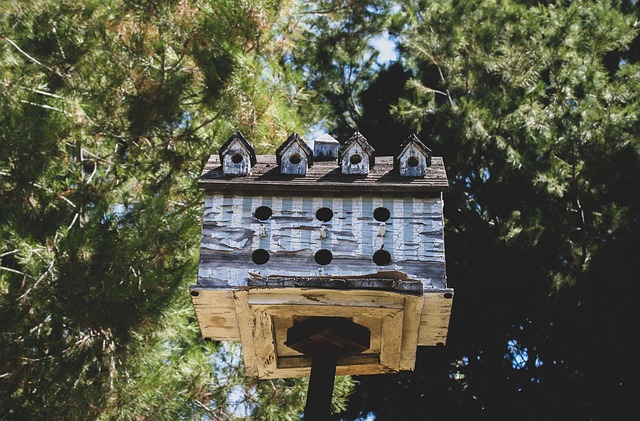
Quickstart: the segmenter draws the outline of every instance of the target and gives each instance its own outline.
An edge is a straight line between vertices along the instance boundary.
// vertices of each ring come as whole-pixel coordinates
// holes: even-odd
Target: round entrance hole
[[[268,252],[266,250],[262,249],[256,249],[252,254],[252,260],[255,264],[262,265],[267,263],[268,262],[270,257]]]
[[[419,160],[418,158],[414,156],[410,156],[407,160],[407,165],[410,167],[417,167],[419,164]]]
[[[330,221],[334,215],[332,210],[331,209],[327,207],[323,207],[323,208],[318,209],[316,213],[316,218],[321,221],[326,222]]]
[[[255,217],[260,220],[263,221],[268,220],[272,215],[272,211],[270,207],[266,206],[261,206],[256,209],[255,213]]]
[[[314,258],[316,262],[317,263],[321,265],[328,265],[333,260],[333,256],[330,250],[324,249],[320,249],[322,250],[319,250],[315,253]]]
[[[386,222],[390,217],[390,211],[385,207],[379,207],[375,209],[373,213],[374,219],[380,222]]]
[[[236,154],[232,155],[231,159],[233,163],[238,164],[242,162],[244,158],[242,154],[240,153],[234,153]]]
[[[379,266],[386,266],[390,264],[391,262],[391,256],[389,252],[385,250],[379,250],[374,253],[373,258],[374,263]]]
[[[350,156],[350,163],[354,165],[356,165],[362,162],[362,156],[358,154],[354,154]]]
[[[289,162],[292,164],[299,164],[302,160],[302,159],[301,155],[297,153],[292,153],[289,158]]]

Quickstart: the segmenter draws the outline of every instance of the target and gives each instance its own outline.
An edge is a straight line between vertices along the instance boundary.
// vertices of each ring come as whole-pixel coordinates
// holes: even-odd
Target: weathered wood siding
[[[398,157],[399,171],[401,176],[416,177],[422,177],[426,175],[428,166],[427,157],[418,147],[411,143]],[[409,158],[415,159],[415,162],[411,162]]]
[[[329,135],[323,135],[315,140],[314,145],[314,160],[321,161],[335,161],[338,157],[339,142],[335,139]]]
[[[368,153],[359,143],[355,142],[345,150],[341,158],[341,166],[342,174],[353,175],[365,175],[369,173],[370,165],[370,161]],[[356,162],[352,160],[352,156],[359,156],[360,161]]]
[[[309,165],[309,160],[306,152],[295,142],[290,144],[282,153],[281,160],[281,174],[298,175],[306,176]],[[294,155],[299,158],[293,160],[291,159]]]
[[[223,170],[224,174],[242,176],[250,175],[251,169],[251,161],[249,153],[239,140],[234,140],[229,146],[224,156],[223,165]]]
[[[442,209],[442,198],[388,197],[356,196],[352,197],[272,196],[255,196],[227,193],[206,195],[205,200],[198,285],[210,287],[244,287],[250,271],[264,276],[275,275],[308,276],[328,275],[335,276],[352,276],[391,270],[401,271],[423,282],[425,290],[446,288]],[[382,248],[391,254],[391,264],[379,267],[373,260],[374,253]],[[314,258],[315,253],[322,249],[330,251],[334,257],[330,264],[319,265]],[[269,252],[269,261],[265,264],[255,264],[252,259],[252,253],[259,249]],[[256,209],[262,206],[269,207],[273,214],[268,220],[260,221],[255,216]],[[391,217],[382,223],[374,218],[375,208],[387,208]],[[333,213],[331,220],[324,222],[315,217],[319,208],[329,208]]]

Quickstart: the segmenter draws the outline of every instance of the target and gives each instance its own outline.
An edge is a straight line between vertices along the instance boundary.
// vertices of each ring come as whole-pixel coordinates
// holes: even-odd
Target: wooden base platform
[[[370,348],[361,354],[338,358],[337,375],[381,374],[413,369],[415,365],[416,347],[445,344],[453,295],[453,290],[425,291],[422,296],[396,292],[368,290],[339,290],[304,288],[245,288],[231,290],[193,286],[190,291],[203,338],[217,340],[238,340],[242,342],[245,365],[248,374],[263,378],[309,377],[312,359],[285,345],[288,329],[292,327],[296,317],[316,316],[347,318],[371,331]]]

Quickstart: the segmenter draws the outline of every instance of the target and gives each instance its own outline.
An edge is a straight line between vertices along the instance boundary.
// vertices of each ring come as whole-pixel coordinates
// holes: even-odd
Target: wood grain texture
[[[448,291],[441,293],[425,294],[423,308],[421,315],[418,342],[418,346],[430,346],[445,345],[446,343],[450,317],[453,301],[453,290],[449,289]]]
[[[288,328],[293,325],[293,318],[311,316],[344,317],[367,328],[371,333],[370,348],[353,360],[343,360],[338,374],[378,374],[414,368],[422,297],[383,291],[342,291],[294,288],[290,289],[245,289],[223,294],[218,289],[204,290],[193,290],[199,293],[193,300],[218,298],[217,306],[197,306],[199,320],[205,320],[218,312],[218,308],[235,309],[237,321],[238,338],[242,341],[244,360],[248,375],[264,378],[298,377],[308,375],[308,367],[299,364],[311,364],[311,359],[298,358],[303,356],[285,345]],[[208,333],[215,339],[215,335],[209,329]]]
[[[442,211],[442,198],[414,198],[409,196],[387,197],[364,196],[342,197],[323,196],[315,197],[279,195],[275,196],[248,196],[240,194],[215,194],[205,197],[198,284],[221,287],[246,286],[250,271],[265,276],[306,277],[329,276],[356,276],[387,271],[403,272],[411,279],[422,281],[424,288],[446,288]],[[252,253],[259,249],[266,251],[270,257],[266,265],[253,262]],[[389,254],[390,263],[380,267],[374,259],[374,254],[382,249]],[[319,264],[315,254],[320,250],[325,250],[332,256],[328,264]],[[329,221],[318,220],[317,214],[320,209],[330,209],[333,215]],[[263,221],[256,217],[257,209],[269,208],[272,215]],[[376,209],[387,209],[389,216],[384,222],[376,220],[375,213]]]

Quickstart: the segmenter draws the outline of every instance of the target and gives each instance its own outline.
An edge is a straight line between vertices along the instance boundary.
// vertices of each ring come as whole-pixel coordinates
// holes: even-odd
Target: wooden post
[[[312,357],[312,365],[308,392],[304,415],[305,421],[327,420],[330,415],[331,401],[338,357],[360,353],[370,348],[370,333],[369,329],[354,322],[350,319],[339,317],[320,317],[316,316],[294,320],[294,326],[288,329],[286,345],[299,352]]]
[[[304,421],[319,421],[329,419],[337,363],[338,349],[327,349],[322,352],[315,353],[312,357],[312,364],[307,397],[304,413]]]

